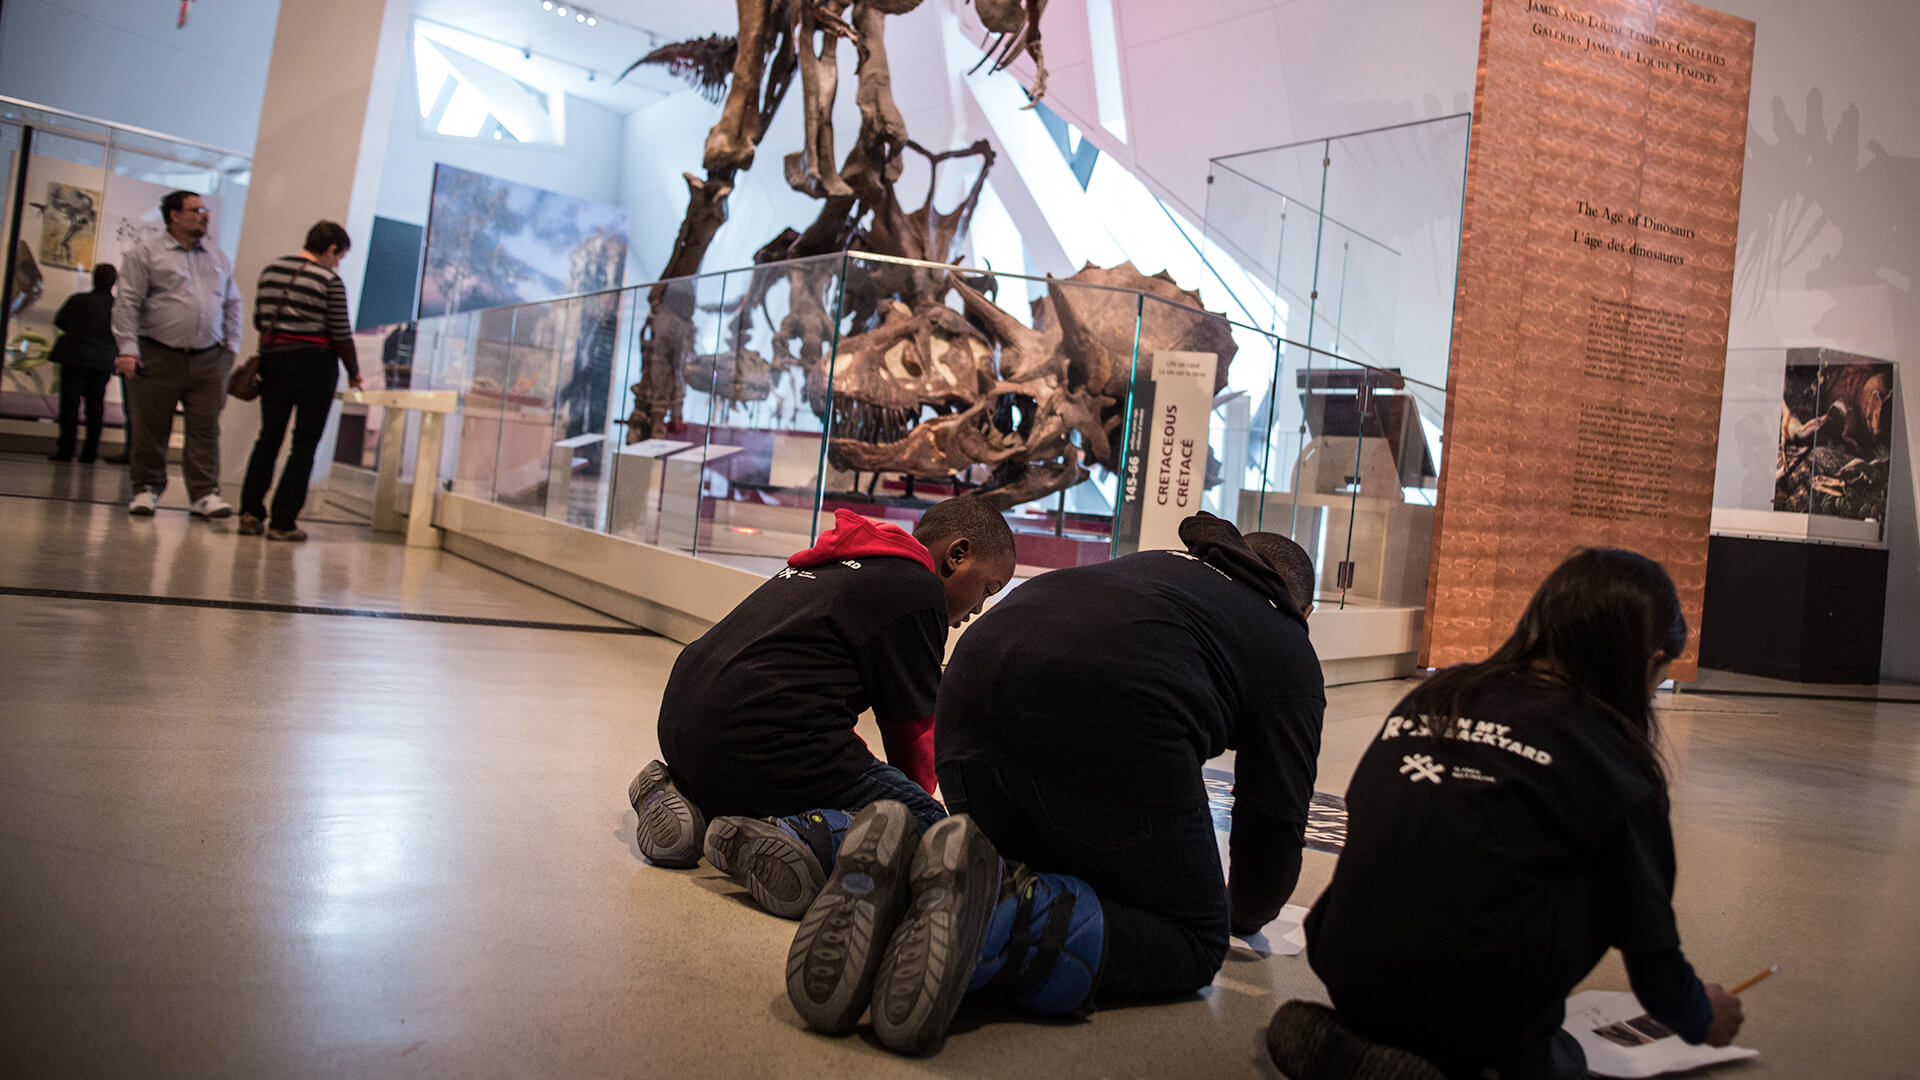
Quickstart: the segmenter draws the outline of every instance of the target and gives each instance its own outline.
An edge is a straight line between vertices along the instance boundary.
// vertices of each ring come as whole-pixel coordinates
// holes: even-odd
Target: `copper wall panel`
[[[1505,639],[1537,583],[1575,547],[1600,544],[1632,548],[1664,562],[1676,582],[1694,635],[1675,677],[1692,678],[1703,594],[1755,24],[1680,0],[1486,0],[1473,123],[1435,544],[1422,661],[1434,667],[1482,658]]]

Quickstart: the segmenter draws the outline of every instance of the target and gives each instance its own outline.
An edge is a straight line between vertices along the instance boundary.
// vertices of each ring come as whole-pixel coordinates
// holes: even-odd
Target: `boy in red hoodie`
[[[629,785],[641,853],[657,866],[692,867],[704,852],[712,865],[742,882],[765,909],[791,919],[803,914],[831,872],[851,813],[880,800],[897,800],[922,831],[946,813],[934,798],[933,715],[947,631],[964,623],[1014,576],[1014,540],[1001,515],[977,497],[961,495],[930,508],[912,533],[837,509],[835,526],[680,654],[667,683],[659,713],[658,738],[668,765],[654,760]],[[869,707],[875,714],[889,761],[877,760],[853,730],[858,716]]]

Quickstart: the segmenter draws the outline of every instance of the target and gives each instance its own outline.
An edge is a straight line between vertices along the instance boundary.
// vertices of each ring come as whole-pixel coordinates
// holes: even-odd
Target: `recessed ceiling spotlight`
[[[561,17],[565,17],[568,13],[567,8],[563,6],[557,8],[557,14]]]
[[[544,11],[551,11],[555,8],[554,0],[542,0],[542,6]]]
[[[586,21],[586,16],[582,13],[576,13],[576,22],[583,23]]]
[[[586,20],[586,26],[593,27],[597,25],[597,18],[590,16]]]

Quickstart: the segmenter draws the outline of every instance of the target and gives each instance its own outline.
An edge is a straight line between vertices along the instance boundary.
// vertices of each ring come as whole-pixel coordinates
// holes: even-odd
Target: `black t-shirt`
[[[877,555],[779,572],[680,654],[668,680],[660,711],[658,740],[675,777],[707,814],[779,815],[816,807],[850,783],[876,759],[852,730],[859,714],[870,707],[880,722],[923,719],[933,713],[947,629],[946,600],[941,579],[910,559]]]
[[[1611,946],[1630,952],[1680,954],[1671,902],[1676,866],[1665,791],[1626,733],[1597,701],[1562,683],[1515,673],[1468,697],[1452,737],[1434,738],[1420,719],[1395,710],[1357,767],[1347,795],[1348,835],[1332,881],[1308,918],[1309,959],[1337,1006],[1361,1033],[1444,1060],[1485,1063],[1546,1037],[1563,1022],[1565,997]]]
[[[1090,566],[1056,570],[1024,583],[980,618],[957,645],[939,691],[936,759],[1011,766],[1078,788],[1092,797],[1158,809],[1205,807],[1201,763],[1230,749],[1236,750],[1235,823],[1254,815],[1303,825],[1312,793],[1325,702],[1322,675],[1302,617],[1184,552],[1153,550]]]

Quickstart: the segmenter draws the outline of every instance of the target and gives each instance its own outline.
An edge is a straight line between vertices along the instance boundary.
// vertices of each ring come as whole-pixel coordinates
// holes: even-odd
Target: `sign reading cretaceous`
[[[1135,384],[1128,450],[1123,471],[1123,507],[1118,540],[1122,552],[1163,549],[1185,550],[1177,532],[1180,522],[1201,509],[1208,457],[1209,421],[1218,356],[1212,352],[1160,351],[1153,355],[1151,380]]]
[[[1631,547],[1663,563],[1674,577],[1694,637],[1674,676],[1692,678],[1697,653],[1746,129],[1755,24],[1680,0],[1486,0],[1472,134],[1435,544],[1422,661],[1434,667],[1483,658],[1504,640],[1542,578],[1578,546]]]

